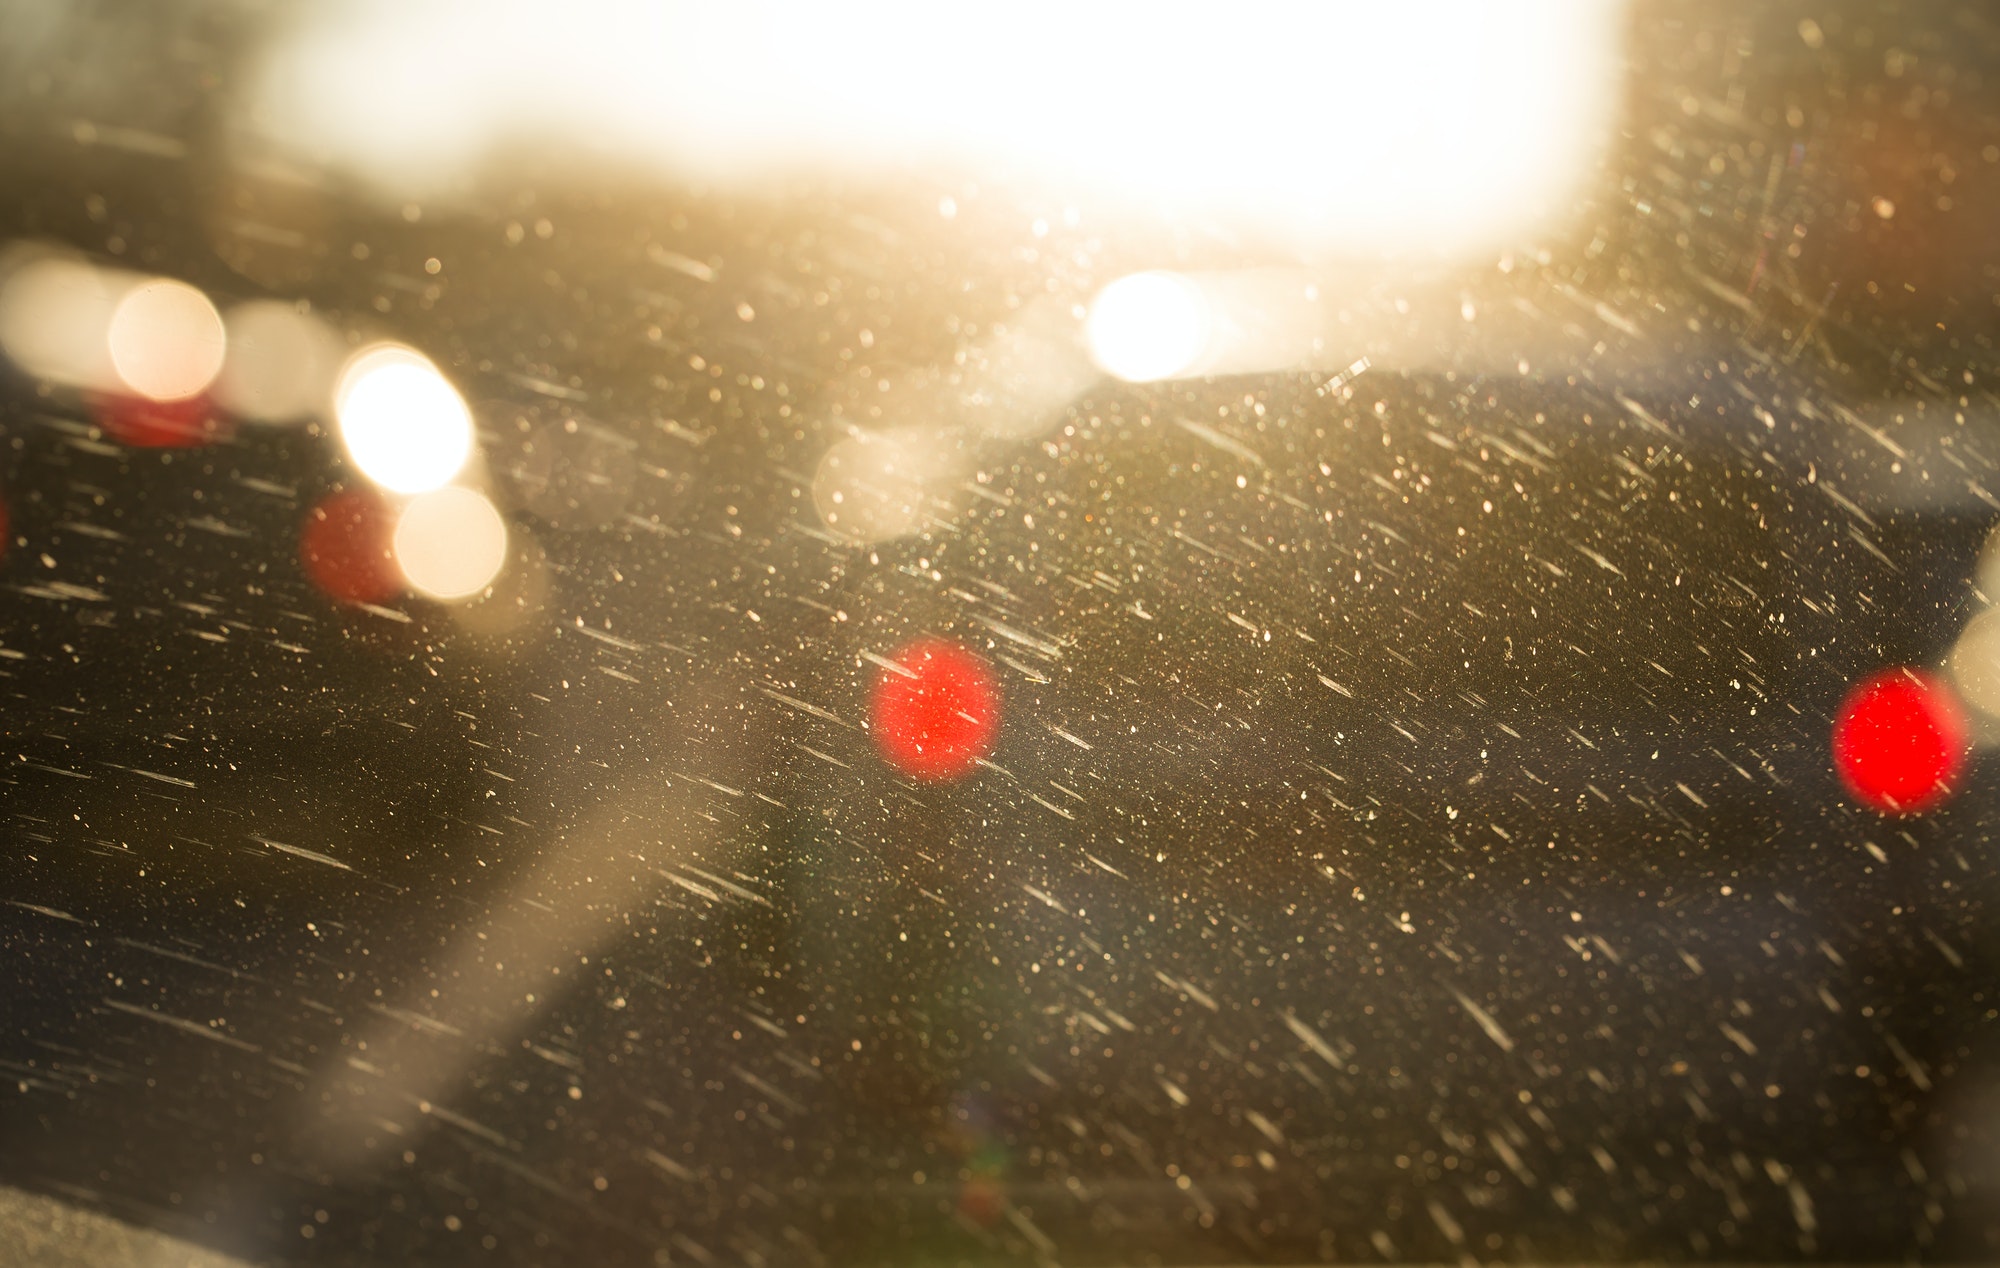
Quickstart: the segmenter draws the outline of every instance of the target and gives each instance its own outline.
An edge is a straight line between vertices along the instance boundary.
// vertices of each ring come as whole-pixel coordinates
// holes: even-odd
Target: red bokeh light
[[[333,493],[316,504],[307,514],[300,532],[300,560],[307,575],[320,590],[335,600],[350,604],[379,603],[396,595],[402,586],[391,552],[393,521],[390,509],[379,495],[367,490],[355,489]]]
[[[1910,813],[1928,809],[1950,794],[1962,772],[1969,745],[1969,728],[1964,714],[1948,688],[1930,675],[1909,668],[1879,672],[1858,684],[1843,703],[1832,732],[1832,749],[1836,770],[1851,793],[1862,802],[1884,813]]]
[[[99,397],[94,403],[100,424],[109,436],[131,448],[156,449],[194,448],[226,438],[230,433],[228,422],[217,414],[212,403],[204,394],[178,401],[155,401],[123,395]]]
[[[998,692],[992,673],[984,661],[958,645],[943,640],[922,639],[905,646],[893,658],[910,673],[884,668],[874,687],[872,729],[886,759],[908,775],[942,781],[963,775],[992,750],[998,722]]]

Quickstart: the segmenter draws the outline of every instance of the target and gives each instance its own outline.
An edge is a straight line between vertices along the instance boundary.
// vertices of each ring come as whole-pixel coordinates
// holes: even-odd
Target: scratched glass
[[[2000,1257],[2000,755],[2000,396],[2000,28],[1983,4],[930,5],[347,3],[0,2],[0,802],[0,1261],[45,1264],[1221,1265],[1372,1261],[1981,1261]]]

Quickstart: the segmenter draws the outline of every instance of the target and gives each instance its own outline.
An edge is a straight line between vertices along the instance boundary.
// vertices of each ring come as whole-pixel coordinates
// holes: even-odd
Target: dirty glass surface
[[[651,163],[548,102],[589,99],[593,11],[547,10],[516,52],[561,44],[569,71],[478,88],[523,94],[525,125],[418,196],[324,145],[261,136],[267,60],[341,5],[0,4],[2,335],[0,645],[5,880],[0,882],[0,1182],[253,1262],[300,1264],[1191,1264],[1417,1260],[1981,1260],[2000,1253],[1993,730],[2000,662],[1981,547],[1999,517],[2000,27],[1984,5],[1639,5],[1613,14],[1602,140],[1561,206],[1462,251],[1387,239],[1499,199],[1482,174],[1313,242],[1209,209],[1118,212],[956,156],[797,168],[750,188],[701,167]],[[348,100],[434,170],[459,141],[432,123],[475,90],[395,95],[482,23],[446,6]],[[1437,87],[1426,50],[1467,13],[1447,6],[1408,32],[1380,98],[1286,144],[1301,167],[1331,174]],[[1278,9],[1176,99],[1278,92],[1263,55],[1351,78],[1374,47],[1289,39]],[[56,337],[75,276],[109,295],[110,370]],[[1255,355],[1207,366],[1154,324],[1193,294],[1199,334],[1237,321]],[[966,37],[1071,47],[1067,21],[1033,9]],[[383,376],[329,404],[341,359],[388,344]],[[1057,121],[1088,93],[1061,76],[1013,88]],[[462,400],[471,454],[412,453]],[[150,313],[193,313],[179,361],[124,329],[180,330]],[[708,57],[698,5],[667,80]],[[771,83],[721,79],[688,90],[763,99]],[[1119,293],[1146,336],[1120,353]]]

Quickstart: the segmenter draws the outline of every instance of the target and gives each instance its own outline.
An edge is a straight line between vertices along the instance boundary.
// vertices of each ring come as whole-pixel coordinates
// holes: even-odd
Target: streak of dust
[[[316,1073],[298,1135],[322,1169],[336,1179],[396,1164],[404,1147],[423,1133],[425,1118],[513,1154],[521,1145],[495,1132],[461,1094],[469,1067],[530,1035],[542,1013],[576,988],[578,963],[631,934],[623,918],[670,884],[658,867],[710,856],[719,830],[699,810],[710,791],[706,783],[663,773],[692,765],[727,779],[757,769],[755,744],[732,747],[698,735],[729,694],[717,684],[704,699],[679,701],[674,723],[649,732],[646,752],[628,743],[622,793],[601,799],[589,815],[497,894],[482,921],[469,927],[436,960],[424,986],[384,1000]]]

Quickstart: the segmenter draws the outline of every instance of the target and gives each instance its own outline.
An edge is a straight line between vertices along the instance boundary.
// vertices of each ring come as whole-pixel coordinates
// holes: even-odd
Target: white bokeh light
[[[20,248],[0,287],[0,347],[27,375],[71,387],[107,388],[116,380],[110,360],[106,337],[121,288],[120,279],[81,260],[38,253],[34,248]]]
[[[1962,698],[1976,709],[1990,717],[2000,718],[2000,609],[1990,609],[1971,620],[1953,648],[1949,662],[1950,673]]]
[[[158,401],[184,400],[200,394],[216,379],[225,359],[226,335],[221,316],[202,291],[173,279],[151,278],[130,287],[117,302],[105,333],[109,356],[121,386],[132,394]]]
[[[504,520],[490,501],[477,491],[460,486],[448,486],[415,497],[401,510],[392,538],[393,557],[411,588],[440,600],[463,600],[479,594],[492,584],[507,560],[508,534]]]
[[[1177,377],[1197,364],[1207,350],[1211,332],[1211,313],[1200,288],[1176,273],[1157,271],[1129,275],[1107,285],[1092,303],[1084,330],[1092,357],[1104,371],[1126,381],[1145,382]]]
[[[260,299],[235,306],[226,314],[227,356],[214,390],[217,402],[232,412],[254,421],[273,424],[294,422],[326,407],[341,354],[334,334],[323,322],[289,303]]]
[[[333,402],[340,435],[351,459],[367,478],[396,493],[420,493],[443,487],[460,473],[472,453],[473,429],[470,413],[461,395],[426,357],[402,345],[379,345],[356,353],[341,373]]]

